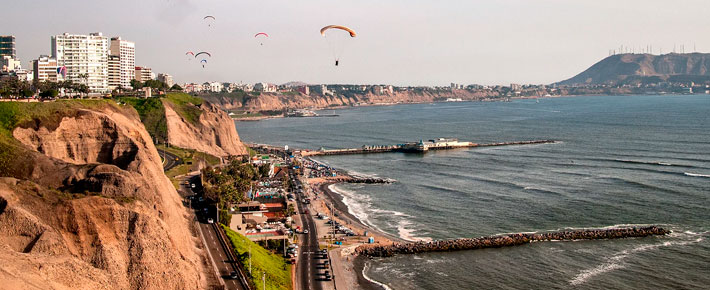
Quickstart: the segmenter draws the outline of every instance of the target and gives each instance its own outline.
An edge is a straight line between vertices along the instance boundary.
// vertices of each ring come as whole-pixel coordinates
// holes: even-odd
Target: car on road
[[[238,275],[236,271],[232,271],[230,274],[230,278],[233,279],[237,279],[238,277]]]
[[[207,221],[209,224],[213,224],[214,222],[215,221],[211,218],[208,218]]]
[[[303,234],[307,234],[310,232],[306,229],[304,229],[303,232]]]

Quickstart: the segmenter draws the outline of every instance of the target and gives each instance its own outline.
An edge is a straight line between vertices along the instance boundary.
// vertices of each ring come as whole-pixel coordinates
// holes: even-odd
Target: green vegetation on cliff
[[[162,102],[159,98],[146,98],[122,97],[117,100],[123,102],[135,108],[139,115],[141,120],[149,134],[158,142],[165,143],[167,139],[167,124],[165,116],[165,109]]]
[[[278,255],[272,253],[238,233],[233,231],[228,227],[222,225],[228,238],[235,250],[240,263],[245,266],[246,273],[248,277],[255,289],[264,289],[264,285],[262,281],[262,275],[266,272],[266,289],[282,290],[291,289],[291,265],[287,263],[285,259]],[[251,248],[251,275],[249,272],[249,252]]]
[[[176,93],[172,92],[168,93],[164,101],[166,101],[173,105],[174,110],[182,117],[189,122],[193,124],[197,124],[199,122],[199,118],[202,112],[199,107],[203,102],[203,100],[185,93]]]
[[[168,102],[171,106],[179,115],[192,124],[196,125],[202,112],[199,107],[203,102],[203,100],[184,93],[170,92],[163,98],[149,98],[121,97],[116,100],[123,102],[134,107],[139,114],[142,122],[151,136],[159,142],[163,143],[167,141],[167,123],[165,115],[165,102]]]
[[[114,102],[109,100],[61,100],[53,102],[0,102],[0,135],[12,138],[12,130],[22,124],[37,119],[45,121],[50,120],[52,124],[61,121],[62,116],[80,109],[94,109],[103,108],[109,106],[116,106]]]

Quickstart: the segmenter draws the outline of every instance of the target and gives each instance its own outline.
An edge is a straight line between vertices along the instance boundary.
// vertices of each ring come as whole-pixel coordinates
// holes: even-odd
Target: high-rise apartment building
[[[110,55],[117,56],[120,63],[119,68],[120,87],[125,88],[131,88],[130,84],[131,80],[135,79],[135,43],[130,41],[124,40],[119,37],[112,37],[110,43]]]
[[[57,68],[58,68],[56,59],[50,57],[45,55],[41,55],[38,59],[32,61],[33,69],[34,79],[43,82],[56,82],[60,80],[62,76],[57,73]]]
[[[122,85],[121,78],[121,66],[120,57],[116,55],[109,55],[108,60],[108,86],[111,91],[121,88],[128,88]]]
[[[75,35],[64,33],[64,34],[53,36],[51,40],[52,57],[56,59],[58,67],[65,66],[67,71],[66,80],[87,85],[91,93],[96,94],[105,93],[109,92],[108,81],[108,69],[109,39],[100,33],[92,33],[88,35]]]
[[[0,58],[4,56],[9,56],[13,58],[14,59],[16,59],[15,36],[0,36]]]

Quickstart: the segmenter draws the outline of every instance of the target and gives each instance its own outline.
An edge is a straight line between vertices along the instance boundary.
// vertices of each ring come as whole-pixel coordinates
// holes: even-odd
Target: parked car
[[[233,279],[237,279],[238,277],[238,275],[236,271],[232,271],[230,274],[230,278]]]
[[[213,224],[214,222],[215,221],[211,218],[208,218],[207,221],[209,224]]]

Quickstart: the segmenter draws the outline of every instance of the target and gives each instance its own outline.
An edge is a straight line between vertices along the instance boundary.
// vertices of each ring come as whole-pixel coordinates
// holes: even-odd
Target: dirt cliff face
[[[12,132],[18,143],[14,151],[18,158],[0,179],[0,261],[0,278],[7,287],[18,289],[195,289],[204,287],[205,281],[196,239],[189,230],[190,220],[177,192],[162,171],[161,160],[148,134],[134,111],[110,106],[102,109],[78,110],[72,113],[22,124]]]
[[[342,106],[349,106],[357,104],[382,104],[405,103],[424,103],[444,100],[448,98],[460,98],[464,100],[479,100],[487,97],[496,96],[498,95],[492,92],[488,93],[481,92],[475,93],[464,90],[454,90],[443,92],[412,92],[410,91],[381,94],[366,93],[349,96],[339,95],[334,96],[330,95],[325,96],[313,94],[309,95],[299,94],[294,95],[274,94],[268,94],[264,93],[257,97],[248,99],[245,103],[238,107],[245,110],[258,111],[309,108],[322,108]],[[224,108],[237,107],[233,102],[227,102]]]
[[[180,116],[173,107],[172,103],[164,102],[168,133],[168,140],[170,144],[182,148],[193,149],[210,154],[215,156],[224,157],[232,155],[243,155],[247,154],[246,148],[241,142],[233,120],[222,110],[208,102],[204,102],[200,107],[201,113],[197,122],[193,123]]]

